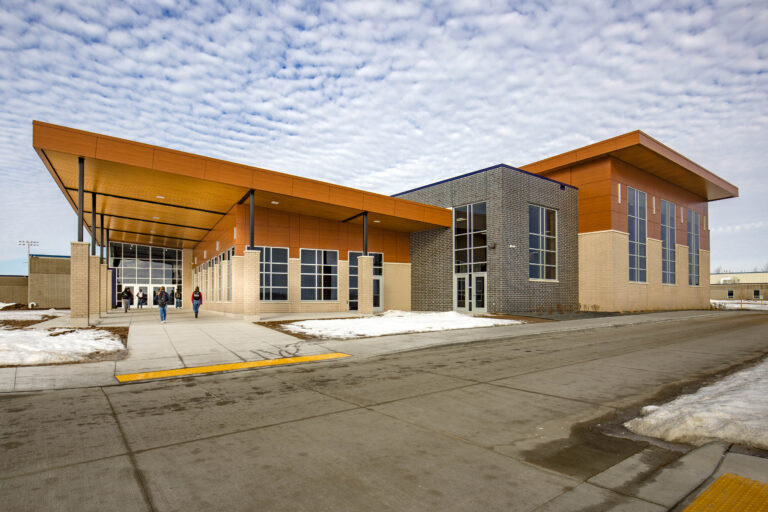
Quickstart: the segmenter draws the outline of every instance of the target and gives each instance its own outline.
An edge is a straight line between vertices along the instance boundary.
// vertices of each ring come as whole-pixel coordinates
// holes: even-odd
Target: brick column
[[[358,312],[367,315],[373,314],[373,256],[358,256]]]
[[[224,260],[220,263],[221,281],[221,285],[222,289],[221,294],[221,302],[229,302],[230,300],[228,297],[228,271],[231,260]]]
[[[107,263],[100,263],[99,266],[100,271],[99,302],[99,308],[100,316],[108,311],[108,307],[107,303],[108,299],[108,284],[107,280],[108,276]]]
[[[87,242],[71,242],[70,277],[70,325],[74,327],[85,327],[89,325],[89,312],[88,307],[89,285],[89,273],[88,269],[90,244]]]
[[[244,314],[243,306],[244,302],[243,298],[244,286],[243,274],[244,256],[232,256],[231,262],[232,266],[232,312],[235,314]]]
[[[91,321],[99,319],[100,309],[100,265],[100,257],[92,254],[89,258],[89,297],[88,301],[89,317]]]
[[[246,250],[244,254],[243,263],[243,316],[244,320],[254,322],[259,320],[260,304],[259,305],[260,289],[260,251],[254,250]]]
[[[181,284],[182,292],[182,306],[186,307],[191,304],[187,302],[193,291],[196,285],[194,281],[194,261],[192,249],[183,249],[182,252],[181,268],[182,286]]]

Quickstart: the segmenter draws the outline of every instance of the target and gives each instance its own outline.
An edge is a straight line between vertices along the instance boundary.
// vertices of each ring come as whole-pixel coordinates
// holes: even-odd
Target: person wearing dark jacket
[[[193,310],[195,318],[198,318],[199,309],[203,302],[202,298],[202,294],[199,290],[199,287],[196,286],[191,298],[192,302]]]
[[[122,303],[124,308],[124,312],[127,313],[133,298],[133,295],[129,286],[123,290],[121,295]]]
[[[175,307],[177,308],[181,308],[182,306],[182,297],[181,290],[177,289],[175,293]]]
[[[168,294],[165,290],[164,285],[157,294],[157,304],[160,311],[160,315],[161,323],[166,323],[167,305],[170,301],[170,298]]]

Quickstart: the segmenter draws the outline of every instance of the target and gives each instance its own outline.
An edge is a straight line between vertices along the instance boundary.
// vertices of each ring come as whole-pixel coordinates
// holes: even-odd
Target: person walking
[[[157,294],[157,303],[160,313],[161,323],[166,323],[167,305],[170,300],[170,298],[165,290],[164,285]]]
[[[137,308],[140,309],[142,308],[144,299],[144,293],[141,289],[137,292],[136,296],[137,302]]]
[[[175,307],[178,308],[182,308],[182,295],[180,289],[177,289],[175,293]]]
[[[195,287],[195,289],[192,295],[192,305],[195,318],[198,318],[198,314],[200,306],[201,306],[203,301],[201,292],[199,291],[199,287]]]
[[[128,287],[123,290],[121,296],[125,314],[127,313],[133,298],[133,295],[130,288]]]

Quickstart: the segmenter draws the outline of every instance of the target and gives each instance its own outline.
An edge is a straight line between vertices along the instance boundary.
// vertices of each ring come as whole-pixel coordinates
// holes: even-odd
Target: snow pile
[[[737,310],[741,309],[748,310],[761,310],[768,311],[768,301],[762,301],[746,300],[742,301],[738,300],[710,300],[712,306],[718,309]]]
[[[733,374],[718,382],[700,389],[695,393],[682,396],[664,405],[644,407],[641,412],[642,416],[626,422],[624,426],[635,433],[674,442],[680,442],[698,445],[718,439],[768,450],[768,359],[757,366]]]
[[[120,338],[107,331],[94,329],[74,330],[66,328],[58,328],[50,331],[35,329],[0,329],[0,366],[34,365],[71,362],[78,362],[87,360],[96,353],[111,353],[126,350]]]
[[[386,335],[417,332],[437,331],[468,328],[521,324],[521,321],[474,317],[453,312],[417,313],[392,310],[376,316],[360,318],[325,320],[310,320],[295,322],[285,325],[286,330],[316,337],[342,339],[360,337],[372,337]]]
[[[40,320],[44,316],[63,316],[69,312],[65,310],[47,309],[49,310],[14,310],[0,311],[0,321],[7,320]]]
[[[6,303],[0,302],[0,310],[1,310],[8,306],[13,306],[17,303]]]

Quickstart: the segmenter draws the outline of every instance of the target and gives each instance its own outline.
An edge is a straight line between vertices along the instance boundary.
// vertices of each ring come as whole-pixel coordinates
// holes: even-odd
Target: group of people
[[[159,291],[155,294],[153,303],[157,304],[160,314],[161,323],[166,323],[167,311],[167,307],[171,300],[170,295],[165,291],[165,287],[161,286]],[[191,296],[192,305],[195,318],[198,318],[199,309],[203,302],[202,294],[197,286]],[[123,304],[124,310],[127,313],[130,306],[133,301],[133,294],[130,287],[126,287],[120,295]],[[141,289],[136,293],[137,304],[137,308],[141,309],[142,305],[146,305],[146,296]],[[180,290],[177,289],[175,293],[175,308],[182,308],[182,296]]]

